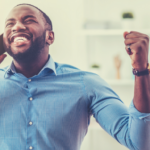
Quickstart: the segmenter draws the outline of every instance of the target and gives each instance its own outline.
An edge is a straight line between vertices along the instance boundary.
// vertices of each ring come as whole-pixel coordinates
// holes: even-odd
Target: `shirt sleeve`
[[[83,80],[86,93],[87,94],[88,104],[89,113],[92,114],[103,129],[114,138],[121,144],[127,147],[131,150],[150,150],[150,113],[142,113],[137,110],[134,105],[132,100],[130,107],[128,108],[126,107],[119,97],[110,87],[104,80],[97,75],[92,73],[85,72],[83,76]]]

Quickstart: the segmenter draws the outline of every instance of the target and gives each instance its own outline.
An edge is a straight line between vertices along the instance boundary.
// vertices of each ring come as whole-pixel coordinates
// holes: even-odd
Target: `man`
[[[90,120],[90,116],[93,115],[104,130],[105,130],[120,143],[132,150],[150,150],[150,96],[149,92],[150,88],[150,82],[147,68],[148,60],[148,49],[149,39],[147,35],[136,32],[124,32],[125,43],[127,52],[131,58],[133,68],[135,69],[135,92],[133,101],[129,109],[125,106],[115,92],[110,88],[108,84],[97,75],[92,73],[82,71],[72,66],[63,64],[55,63],[49,53],[49,46],[54,42],[54,35],[51,22],[47,16],[40,10],[34,6],[26,4],[22,4],[13,8],[6,20],[4,33],[3,36],[3,42],[6,52],[13,57],[13,61],[11,65],[5,68],[0,70],[0,140],[0,150],[23,150],[27,149],[44,150],[79,150],[83,139],[87,132]],[[2,62],[6,55],[3,54],[0,58]]]

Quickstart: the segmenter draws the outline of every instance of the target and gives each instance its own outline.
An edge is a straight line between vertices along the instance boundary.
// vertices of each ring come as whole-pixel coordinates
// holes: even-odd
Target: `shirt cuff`
[[[131,116],[135,118],[141,119],[145,119],[145,121],[150,121],[150,113],[142,113],[138,111],[135,107],[134,102],[133,104],[133,99],[129,107],[129,111]]]

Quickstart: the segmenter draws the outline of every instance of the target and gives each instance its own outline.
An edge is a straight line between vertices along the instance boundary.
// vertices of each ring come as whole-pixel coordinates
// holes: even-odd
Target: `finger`
[[[126,35],[130,33],[127,31],[126,30],[123,34],[124,38],[126,38]]]
[[[1,56],[0,54],[0,63],[4,60],[7,55],[6,54],[2,54]]]
[[[134,53],[138,54],[139,52],[141,52],[142,48],[141,42],[136,42],[136,43],[132,44],[128,47],[128,46],[125,47],[126,50],[127,52],[130,53],[131,56]],[[130,48],[129,48],[130,47]]]
[[[130,33],[126,35],[126,39],[131,38],[137,38],[142,37],[146,37],[148,36],[144,34],[139,32],[131,31]]]
[[[131,51],[131,47],[130,50],[127,45],[125,48],[128,55],[132,55],[134,53]]]
[[[129,39],[125,39],[124,43],[126,44],[124,45],[129,45],[133,44],[142,40],[141,38],[131,38]]]
[[[133,33],[139,35],[145,35],[145,34],[140,32],[134,31],[130,31],[130,33]]]
[[[125,47],[126,51],[128,54],[128,55],[132,55],[135,50],[134,49],[136,44],[137,46],[137,43],[133,43],[133,44],[129,46],[130,45],[126,45]]]

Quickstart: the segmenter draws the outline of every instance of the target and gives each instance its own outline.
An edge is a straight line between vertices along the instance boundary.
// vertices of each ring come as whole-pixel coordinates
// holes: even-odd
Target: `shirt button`
[[[29,82],[31,82],[31,79],[28,79]]]
[[[33,99],[31,96],[29,100],[32,101]]]
[[[34,148],[31,146],[28,148],[31,150]]]
[[[34,123],[30,122],[29,121],[29,125],[32,125]]]

